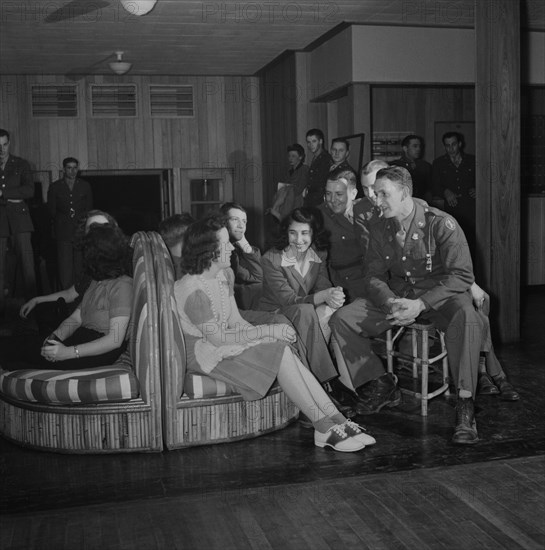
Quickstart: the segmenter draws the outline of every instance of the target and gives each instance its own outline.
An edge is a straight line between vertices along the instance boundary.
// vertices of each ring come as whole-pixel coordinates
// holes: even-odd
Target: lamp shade
[[[109,66],[112,71],[119,75],[122,75],[126,73],[131,69],[132,63],[121,60],[124,52],[118,51],[114,53],[116,53],[116,60],[109,63]]]
[[[148,14],[154,7],[157,1],[158,0],[121,0],[122,7],[131,14],[137,16],[142,16]]]

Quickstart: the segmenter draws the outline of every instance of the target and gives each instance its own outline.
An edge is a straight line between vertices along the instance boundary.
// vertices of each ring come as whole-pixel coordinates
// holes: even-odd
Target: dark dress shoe
[[[479,441],[476,425],[474,411],[474,404],[472,398],[462,398],[458,397],[456,408],[456,425],[452,439],[452,443],[460,445],[473,445]]]
[[[346,397],[342,401],[336,398],[333,394],[333,392],[328,392],[328,395],[332,402],[342,415],[343,414],[346,418],[350,419],[356,417],[356,411],[351,403],[347,402]]]
[[[495,381],[500,394],[500,399],[507,401],[516,401],[520,399],[520,395],[519,394],[510,382],[508,382],[506,378],[502,378]]]
[[[480,373],[478,378],[477,395],[483,395],[487,396],[492,395],[496,395],[500,393],[500,391],[490,376],[486,373]]]
[[[391,373],[387,373],[357,389],[359,399],[356,405],[356,410],[359,415],[369,415],[379,412],[384,406],[395,407],[401,403],[401,394],[397,385],[397,377]]]

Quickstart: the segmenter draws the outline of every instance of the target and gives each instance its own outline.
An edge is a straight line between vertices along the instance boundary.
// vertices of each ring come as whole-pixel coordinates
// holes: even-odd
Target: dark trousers
[[[11,239],[11,243],[16,254],[17,266],[17,273],[22,276],[25,298],[28,300],[36,295],[36,279],[34,267],[34,255],[31,240],[31,232],[14,233],[9,237],[0,237],[0,302],[4,297],[4,290],[6,287],[6,266],[8,239]]]
[[[445,340],[452,379],[457,389],[470,391],[474,396],[476,391],[480,353],[484,342],[490,336],[482,315],[476,311],[472,303],[471,294],[467,292],[452,297],[436,309],[423,312],[420,317],[434,322],[439,329],[445,332]],[[365,299],[359,299],[352,303],[343,307],[334,314],[330,322],[332,333],[340,347],[355,388],[386,373],[382,363],[371,349],[370,338],[381,334],[391,327],[384,312]]]
[[[76,249],[71,241],[67,241],[57,240],[57,263],[59,276],[60,286],[62,290],[68,289],[70,287],[74,284],[76,273],[81,273],[82,269],[82,261],[81,252],[77,249]]]

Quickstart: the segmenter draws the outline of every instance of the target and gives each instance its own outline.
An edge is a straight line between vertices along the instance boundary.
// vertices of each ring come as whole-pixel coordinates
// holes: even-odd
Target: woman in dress
[[[127,348],[128,330],[131,315],[133,288],[132,278],[128,274],[128,256],[131,252],[126,237],[118,227],[107,224],[103,225],[92,224],[82,242],[84,271],[91,278],[91,282],[84,294],[81,302],[71,315],[62,322],[45,340],[40,354],[48,361],[54,363],[54,368],[62,370],[88,368],[113,364]]]
[[[49,334],[67,317],[72,313],[92,281],[86,273],[78,273],[75,284],[66,289],[47,295],[36,296],[21,306],[19,315],[26,320],[32,311],[38,326],[38,331],[42,338]],[[102,225],[107,224],[118,228],[116,220],[107,212],[95,209],[88,212],[79,220],[75,238],[77,248],[81,249],[85,235],[94,224]]]
[[[282,313],[293,323],[299,338],[305,346],[306,352],[303,361],[312,371],[321,383],[337,378],[338,374],[330,355],[328,348],[330,333],[328,321],[334,311],[343,305],[345,297],[342,288],[332,286],[327,273],[326,258],[327,237],[317,211],[309,208],[296,208],[281,222],[280,235],[275,247],[267,251],[261,259],[264,273],[263,292],[260,305],[261,309]]]
[[[230,257],[233,250],[225,224],[225,219],[219,215],[211,215],[189,226],[185,236],[182,254],[182,266],[186,274],[175,283],[174,291],[182,328],[187,342],[187,370],[206,375],[236,387],[245,400],[255,400],[264,397],[276,379],[286,394],[313,423],[315,444],[320,447],[329,446],[336,450],[346,452],[356,451],[376,441],[363,432],[358,425],[346,419],[336,408],[315,378],[301,362],[290,346],[295,341],[295,332],[286,324],[251,325],[240,316],[234,297],[234,276],[230,266]]]

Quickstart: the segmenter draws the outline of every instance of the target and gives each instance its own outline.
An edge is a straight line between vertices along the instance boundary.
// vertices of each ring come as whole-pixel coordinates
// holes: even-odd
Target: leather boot
[[[397,387],[397,377],[389,372],[361,387],[357,391],[360,398],[356,405],[356,410],[358,414],[363,415],[373,414],[379,412],[384,406],[395,407],[401,403],[401,394]]]
[[[458,397],[456,408],[456,424],[452,440],[453,444],[470,445],[477,443],[479,439],[477,431],[474,413],[474,405],[473,398],[464,398]]]
[[[500,393],[500,391],[490,376],[486,373],[480,373],[478,378],[477,395],[496,395]]]

